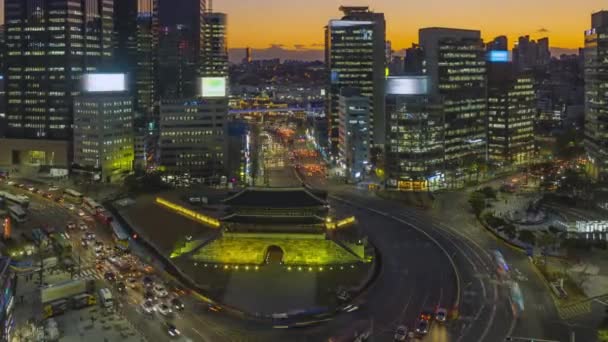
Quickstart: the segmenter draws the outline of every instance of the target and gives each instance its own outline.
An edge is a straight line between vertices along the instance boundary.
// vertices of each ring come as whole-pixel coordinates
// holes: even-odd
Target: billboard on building
[[[493,50],[488,52],[488,54],[487,58],[489,62],[494,63],[506,63],[510,61],[509,52],[505,50]]]
[[[428,76],[396,76],[394,77],[388,77],[386,82],[386,94],[393,95],[424,95],[428,93]]]
[[[124,73],[93,73],[83,75],[83,88],[85,92],[117,92],[126,91],[126,77]]]
[[[227,97],[227,82],[225,77],[201,77],[200,80],[200,84],[201,96],[204,98],[210,98]]]

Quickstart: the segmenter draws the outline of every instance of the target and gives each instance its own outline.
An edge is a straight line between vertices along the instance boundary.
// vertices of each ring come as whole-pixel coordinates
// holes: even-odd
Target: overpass
[[[309,107],[311,108],[303,107],[297,107],[293,107],[279,108],[259,108],[237,109],[230,109],[229,114],[238,115],[242,114],[263,113],[275,113],[296,112],[301,112],[303,111],[309,113],[320,113],[324,111],[324,108],[320,107]]]

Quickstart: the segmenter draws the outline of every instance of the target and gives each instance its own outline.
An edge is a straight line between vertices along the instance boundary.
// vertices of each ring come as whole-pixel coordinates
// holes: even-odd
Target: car
[[[8,180],[7,185],[11,185],[10,186],[17,184],[13,181],[9,181]]]
[[[16,185],[17,187],[22,189],[26,187],[26,185],[22,183],[20,183]]]
[[[56,186],[52,186],[48,188],[48,191],[51,192],[58,191],[60,188]]]
[[[126,286],[124,282],[121,281],[116,283],[116,288],[118,292],[124,292],[126,290]]]
[[[87,214],[81,209],[79,209],[78,212],[78,216],[81,217],[85,216]]]
[[[85,234],[85,238],[90,241],[93,240],[95,240],[96,236],[94,233],[90,232],[86,232]]]
[[[69,210],[72,211],[76,209],[75,205],[71,204],[72,203],[67,203],[66,205],[65,203],[65,207]]]
[[[158,284],[153,287],[154,294],[158,297],[161,298],[167,297],[168,295],[168,293],[164,286]]]
[[[142,308],[144,313],[151,314],[155,311],[155,308],[153,302],[150,300],[145,300],[141,305]]]
[[[76,224],[73,222],[68,222],[66,226],[67,231],[68,230],[72,230],[76,229]]]
[[[52,197],[52,194],[48,193],[43,193],[42,195],[43,197],[48,199],[52,199],[53,195]]]
[[[54,201],[58,203],[63,203],[64,201],[63,197],[59,196],[58,196],[54,198]]]
[[[109,281],[113,282],[116,281],[116,275],[112,272],[107,272],[104,274],[104,278]]]
[[[144,287],[148,288],[152,287],[154,282],[153,278],[152,278],[148,276],[144,276],[142,279],[142,280]]]
[[[132,289],[138,288],[137,287],[137,282],[136,278],[131,277],[127,279],[127,285]]]
[[[35,192],[37,190],[34,186],[30,185],[28,185],[27,188],[27,190],[31,192]]]
[[[172,312],[172,310],[167,304],[160,302],[155,307],[155,311],[159,312],[161,315],[165,316],[169,316]]]
[[[394,335],[394,341],[406,341],[408,337],[408,330],[406,326],[402,325],[401,325],[397,327],[397,328]]]
[[[177,298],[173,298],[170,303],[174,310],[179,311],[180,311],[184,310],[184,306],[183,302],[179,299]]]
[[[421,335],[425,335],[427,334],[429,329],[429,325],[430,325],[428,320],[420,318],[415,328],[416,334]]]
[[[177,337],[181,335],[181,333],[176,327],[176,326],[168,322],[166,322],[165,325],[166,328],[168,333],[171,337]]]
[[[87,248],[88,246],[88,241],[86,239],[82,239],[81,241],[81,245],[83,248]]]
[[[35,192],[40,195],[44,195],[46,193],[41,189],[36,189]]]
[[[444,308],[438,308],[436,311],[435,316],[435,320],[442,323],[446,321],[447,319],[447,310]]]
[[[143,296],[145,300],[154,300],[155,298],[154,294],[150,291],[145,291]]]
[[[105,254],[103,250],[96,250],[95,253],[96,258],[105,258]]]
[[[212,304],[208,304],[207,309],[209,311],[214,312],[218,312],[222,311],[222,307],[218,305]]]
[[[82,221],[79,225],[79,229],[82,231],[86,231],[88,228],[87,224],[83,222]]]

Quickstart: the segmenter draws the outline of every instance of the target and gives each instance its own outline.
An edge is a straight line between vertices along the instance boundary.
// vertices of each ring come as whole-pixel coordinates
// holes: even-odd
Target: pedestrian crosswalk
[[[74,279],[94,279],[103,280],[104,278],[103,274],[98,270],[93,268],[86,268],[88,269],[83,269],[78,273],[74,275]]]
[[[557,306],[558,315],[562,320],[566,320],[570,319],[587,314],[591,312],[591,303],[588,301],[579,303],[565,306]]]

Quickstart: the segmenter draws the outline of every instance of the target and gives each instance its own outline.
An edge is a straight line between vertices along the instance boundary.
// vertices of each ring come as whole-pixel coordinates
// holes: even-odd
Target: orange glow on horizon
[[[487,0],[481,4],[478,0],[438,0],[422,2],[408,2],[400,0],[378,0],[370,1],[350,0],[347,4],[364,5],[372,3],[371,10],[385,13],[387,24],[387,39],[392,41],[393,50],[399,50],[410,46],[416,42],[419,28],[436,26],[477,29],[481,30],[484,40],[488,41],[499,35],[507,35],[511,47],[519,36],[529,35],[534,39],[548,36],[552,47],[575,49],[584,45],[583,31],[590,28],[591,14],[606,6],[604,0],[586,0],[575,2],[564,0]],[[337,8],[345,1],[333,0],[311,0],[304,2],[277,0],[259,0],[255,2],[244,2],[240,0],[224,0],[214,2],[214,10],[227,13],[229,18],[229,30],[228,43],[230,48],[250,47],[260,49],[267,48],[272,45],[280,45],[285,49],[323,49],[324,35],[323,28],[330,19],[338,19],[341,15]]]

